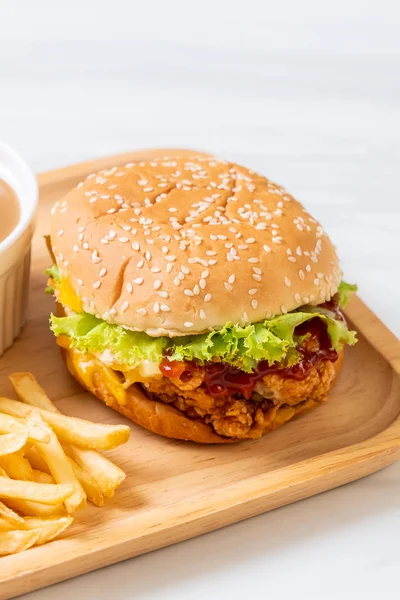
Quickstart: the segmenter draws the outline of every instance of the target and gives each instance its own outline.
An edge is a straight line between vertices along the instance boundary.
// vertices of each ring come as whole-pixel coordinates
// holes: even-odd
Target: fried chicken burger
[[[257,438],[325,401],[340,369],[344,345],[355,343],[355,333],[349,330],[340,308],[353,287],[343,283],[335,249],[319,223],[287,191],[257,173],[233,163],[202,156],[187,158],[159,158],[144,162],[135,162],[94,173],[56,204],[52,212],[51,245],[55,263],[49,271],[49,290],[54,293],[61,311],[51,318],[51,326],[71,374],[90,392],[139,425],[164,436],[203,443],[222,443]]]

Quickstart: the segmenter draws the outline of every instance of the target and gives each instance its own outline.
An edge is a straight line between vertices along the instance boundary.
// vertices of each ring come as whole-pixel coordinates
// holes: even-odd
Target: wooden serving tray
[[[359,344],[347,350],[342,372],[327,404],[259,440],[225,446],[203,446],[161,438],[133,425],[130,443],[111,453],[112,459],[126,471],[128,477],[112,502],[105,508],[88,507],[76,516],[75,523],[60,539],[17,555],[0,558],[0,599],[9,598],[156,549],[178,542],[336,487],[379,470],[400,457],[400,350],[398,341],[358,298],[353,297],[346,314],[359,334]],[[92,171],[155,155],[156,151],[144,151],[94,161],[39,175],[41,198],[37,232],[34,242],[30,305],[28,322],[19,340],[0,360],[0,394],[12,394],[7,375],[14,370],[29,370],[33,372],[64,413],[117,424],[126,420],[82,390],[68,374],[48,327],[48,317],[53,308],[53,300],[44,295],[45,279],[44,270],[50,263],[42,236],[49,231],[49,211],[52,204]]]

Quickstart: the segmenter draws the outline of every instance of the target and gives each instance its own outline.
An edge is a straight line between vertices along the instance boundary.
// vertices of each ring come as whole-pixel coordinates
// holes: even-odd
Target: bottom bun
[[[86,389],[93,394],[111,408],[117,411],[138,425],[155,433],[170,438],[207,444],[230,443],[245,440],[221,436],[215,433],[212,426],[199,420],[193,420],[175,408],[160,401],[149,399],[138,386],[133,385],[124,392],[125,399],[123,403],[118,401],[103,375],[105,367],[99,360],[92,356],[83,354],[73,349],[61,348],[62,355],[72,376]],[[262,433],[262,435],[275,429],[294,417],[304,414],[322,403],[311,399],[309,399],[299,404],[291,407],[294,411],[290,411],[289,418],[285,407],[278,408],[275,418]],[[343,349],[339,354],[339,358],[334,364],[335,373],[333,384],[340,370],[344,354]],[[92,373],[90,378],[83,379],[80,373],[84,373],[89,359]],[[247,439],[253,439],[250,434]]]

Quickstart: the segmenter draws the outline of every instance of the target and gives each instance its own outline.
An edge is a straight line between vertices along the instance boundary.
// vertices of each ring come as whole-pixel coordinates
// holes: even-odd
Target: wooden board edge
[[[400,342],[393,332],[391,332],[372,310],[363,302],[359,296],[353,295],[345,312],[346,316],[350,318],[356,328],[368,341],[390,364],[397,375],[400,375]]]
[[[187,540],[298,501],[341,486],[374,473],[388,466],[400,457],[400,447],[384,449],[355,463],[349,462],[343,463],[339,480],[337,470],[322,471],[315,479],[314,487],[309,487],[309,480],[303,480],[290,485],[290,498],[287,493],[287,487],[280,488],[271,495],[249,495],[243,499],[242,493],[236,504],[215,507],[213,501],[208,508],[199,509],[196,505],[190,507],[192,517],[189,521],[185,515],[168,517],[170,527],[149,528],[148,532],[140,537],[134,537],[116,544],[72,557],[67,561],[55,565],[45,566],[38,570],[31,570],[13,578],[0,580],[0,600],[6,600],[71,578],[71,571],[75,577],[103,567]],[[177,511],[180,507],[172,507]]]

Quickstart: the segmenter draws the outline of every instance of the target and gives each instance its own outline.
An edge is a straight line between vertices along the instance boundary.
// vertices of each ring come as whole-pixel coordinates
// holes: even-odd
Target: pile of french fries
[[[12,554],[53,539],[66,529],[73,521],[72,514],[86,505],[87,499],[97,506],[103,506],[106,499],[111,498],[125,477],[125,472],[97,451],[114,449],[128,440],[130,431],[129,426],[101,424],[63,415],[48,397],[31,373],[13,373],[10,378],[19,400],[0,397],[0,555]]]

